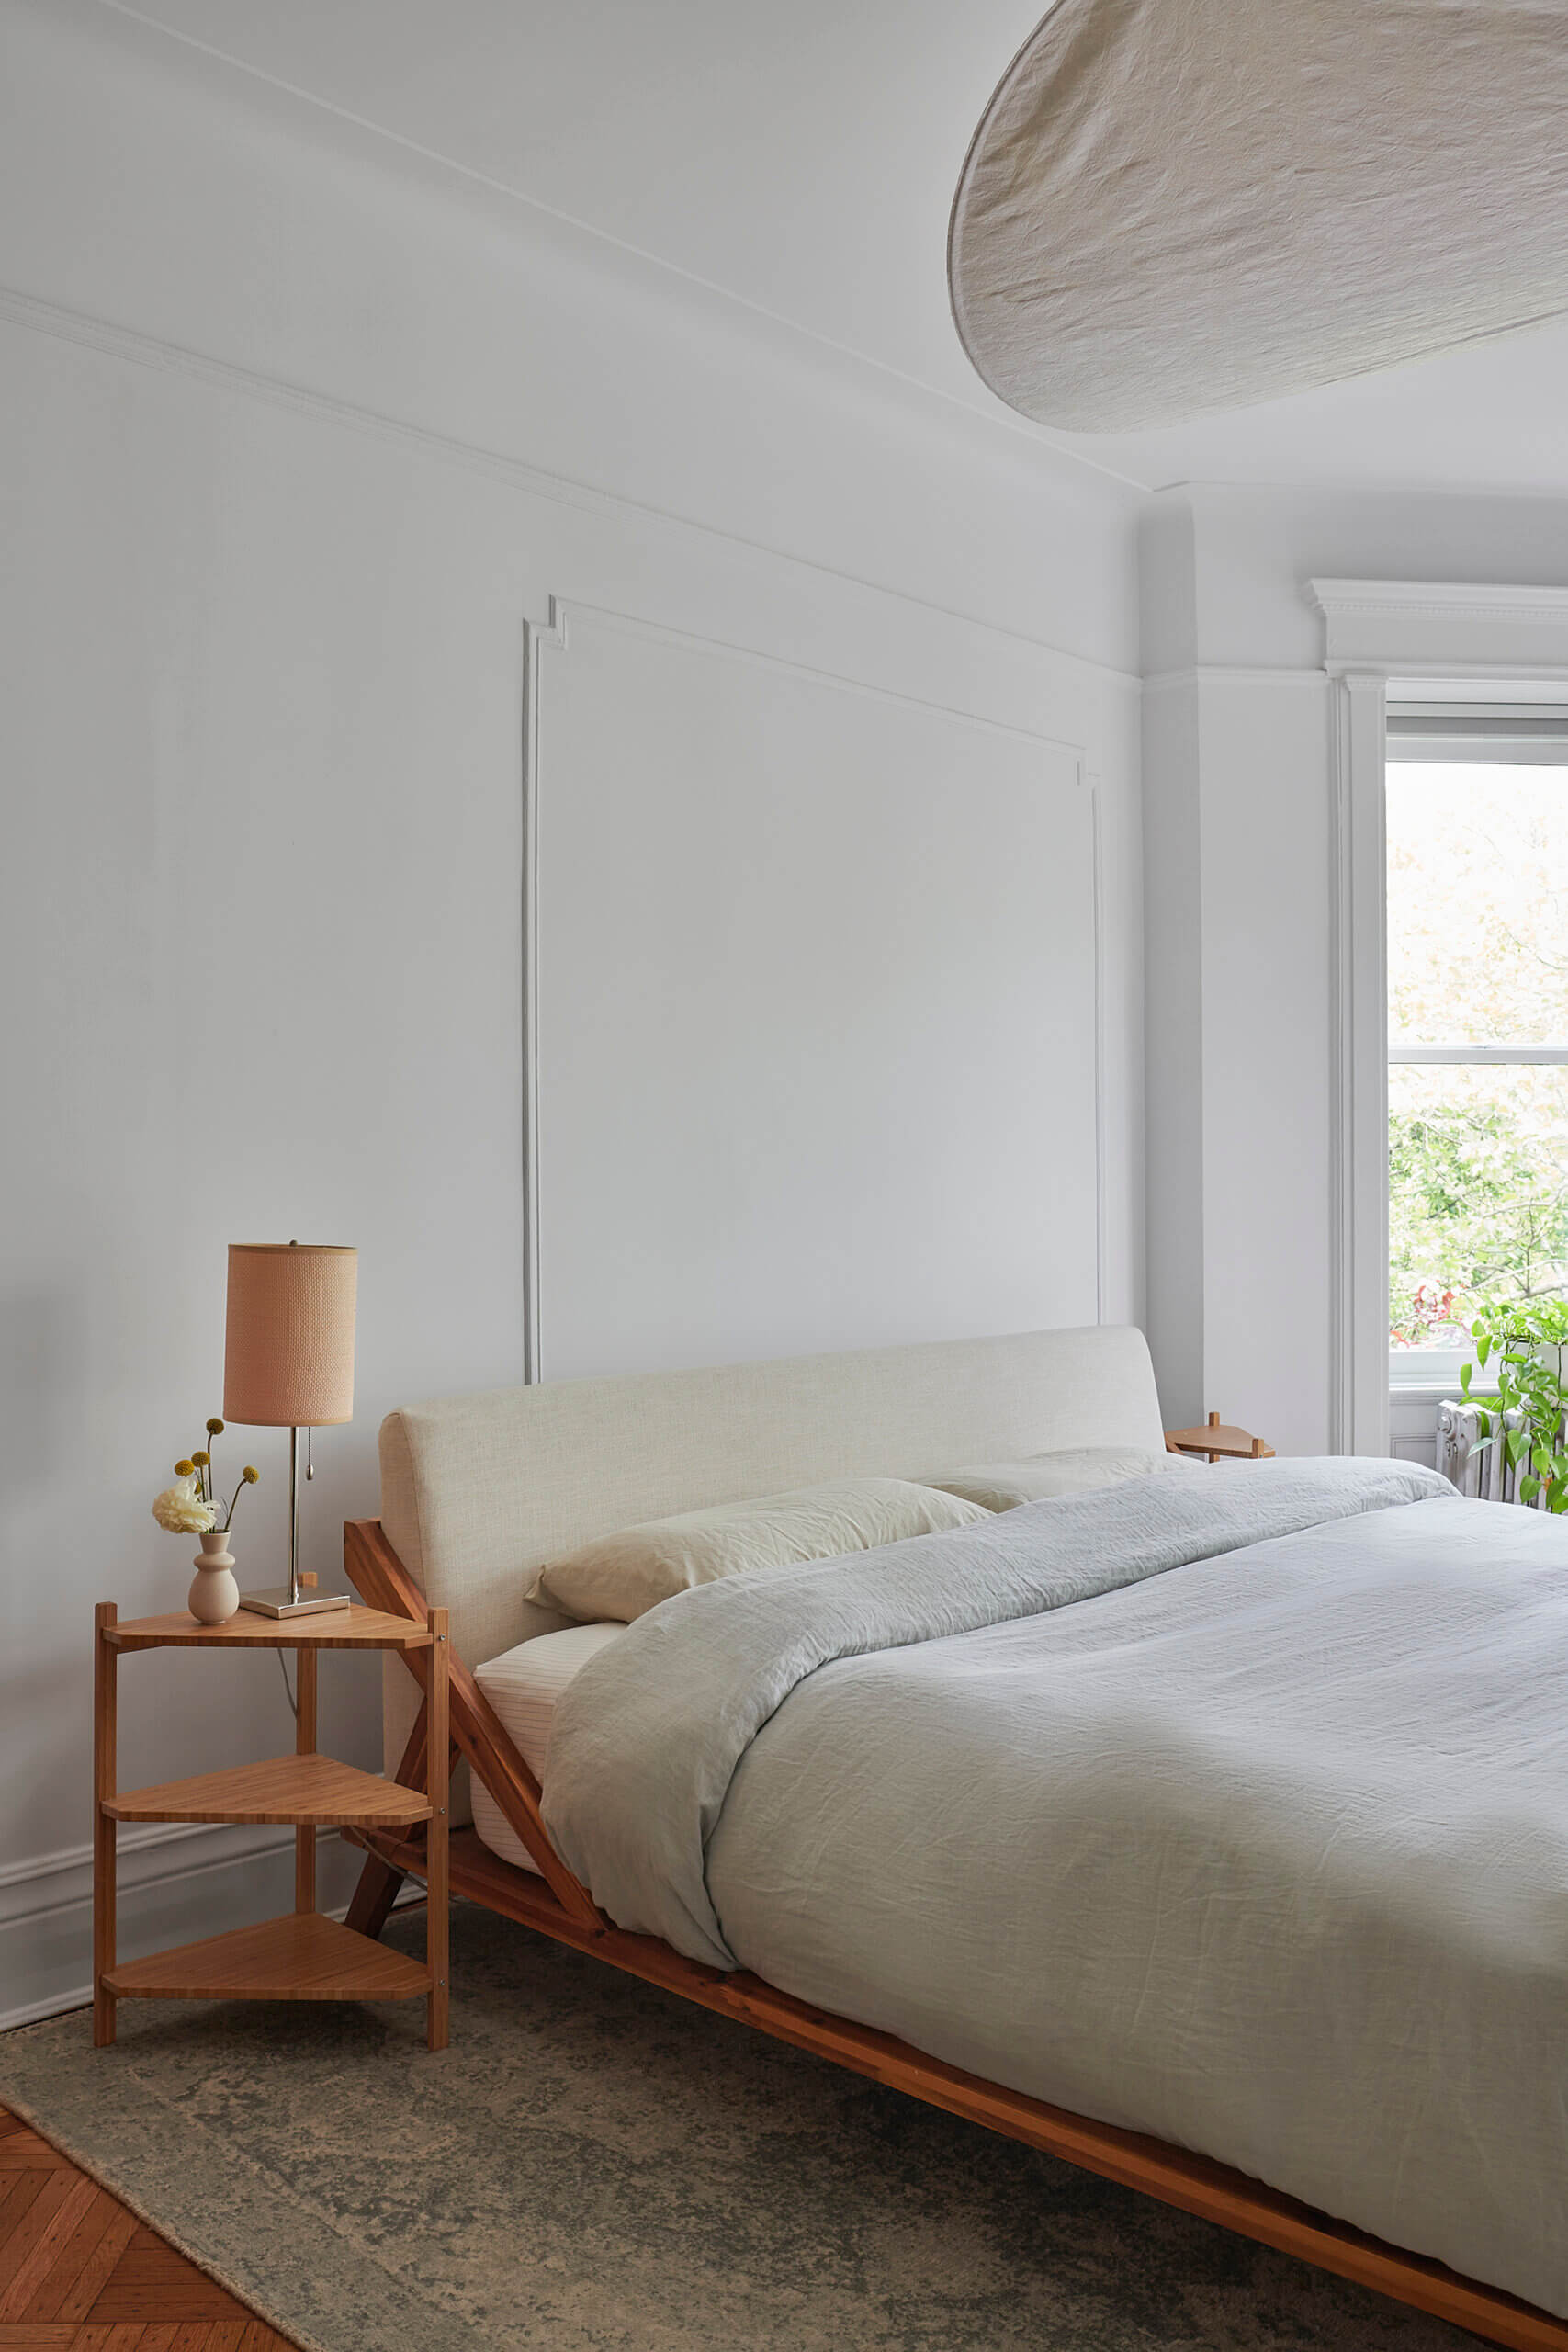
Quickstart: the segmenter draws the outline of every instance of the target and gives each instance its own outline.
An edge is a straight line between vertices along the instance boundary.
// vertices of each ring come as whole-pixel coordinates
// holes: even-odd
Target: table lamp
[[[301,1589],[299,1568],[299,1436],[300,1429],[344,1423],[352,1419],[357,1251],[350,1247],[290,1244],[235,1244],[229,1247],[223,1417],[227,1422],[289,1428],[289,1502],[288,1584],[241,1595],[240,1608],[279,1620],[349,1607],[347,1591]]]

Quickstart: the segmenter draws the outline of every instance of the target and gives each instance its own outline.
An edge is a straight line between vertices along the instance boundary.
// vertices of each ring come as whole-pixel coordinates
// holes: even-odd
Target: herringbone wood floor
[[[6,2110],[0,2109],[0,2352],[294,2352],[289,2341],[259,2319]]]

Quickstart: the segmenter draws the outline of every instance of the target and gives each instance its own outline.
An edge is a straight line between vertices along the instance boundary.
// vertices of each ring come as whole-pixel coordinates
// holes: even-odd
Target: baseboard
[[[289,1828],[175,1824],[121,1828],[118,1840],[118,1944],[119,1957],[129,1958],[254,1922],[293,1907],[294,1838]],[[0,2031],[76,2007],[91,1999],[92,1849],[86,1844],[0,1868]],[[319,1898],[321,1908],[340,1915],[350,1899],[364,1858],[330,1830],[319,1838]]]

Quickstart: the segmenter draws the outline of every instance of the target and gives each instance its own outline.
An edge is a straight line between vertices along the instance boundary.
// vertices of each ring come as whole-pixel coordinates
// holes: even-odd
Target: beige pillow
[[[1073,1448],[1026,1457],[1019,1461],[981,1464],[931,1478],[931,1487],[999,1512],[1036,1500],[1079,1494],[1153,1475],[1206,1474],[1209,1465],[1169,1453],[1138,1447]]]
[[[951,1494],[897,1479],[870,1477],[836,1481],[802,1490],[702,1510],[626,1528],[599,1539],[542,1569],[526,1597],[586,1622],[635,1619],[679,1591],[750,1569],[777,1567],[866,1550],[922,1534],[955,1529],[985,1519],[987,1508]]]

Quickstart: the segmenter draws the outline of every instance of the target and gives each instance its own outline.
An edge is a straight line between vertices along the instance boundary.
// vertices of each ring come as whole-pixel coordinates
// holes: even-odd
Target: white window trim
[[[1555,705],[1513,705],[1504,732],[1464,716],[1450,698],[1448,723],[1431,715],[1414,721],[1399,718],[1419,696],[1402,695],[1388,716],[1384,763],[1546,765],[1568,768],[1568,720],[1562,704],[1568,699],[1568,684]],[[1495,1393],[1495,1378],[1477,1367],[1472,1348],[1389,1351],[1390,1404],[1438,1402],[1458,1393],[1461,1369],[1470,1367],[1472,1391],[1478,1397]],[[1386,1056],[1390,1068],[1416,1066],[1491,1068],[1568,1065],[1568,1045],[1551,1043],[1522,1045],[1419,1044],[1391,1036]],[[1418,729],[1427,724],[1444,726],[1441,734],[1425,737]],[[1505,706],[1492,715],[1502,718]]]
[[[1561,684],[1568,700],[1568,588],[1321,579],[1308,584],[1325,623],[1325,671],[1332,684],[1333,843],[1331,1235],[1330,1444],[1336,1451],[1383,1454],[1389,1448],[1387,1217],[1386,714],[1392,679],[1517,679],[1542,689]]]

